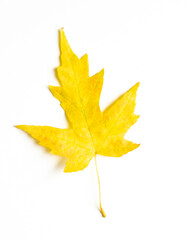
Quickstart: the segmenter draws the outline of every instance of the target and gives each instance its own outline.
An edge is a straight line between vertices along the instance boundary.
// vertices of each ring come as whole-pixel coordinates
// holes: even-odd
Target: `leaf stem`
[[[100,211],[103,217],[106,217],[106,215],[102,207],[101,202],[101,193],[100,180],[97,166],[96,155],[94,157],[95,161],[95,165],[98,179],[99,189],[99,199]]]

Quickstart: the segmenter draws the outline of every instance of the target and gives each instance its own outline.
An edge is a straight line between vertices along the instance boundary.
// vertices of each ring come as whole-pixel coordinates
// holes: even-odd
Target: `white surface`
[[[1,85],[0,102],[1,106],[0,131],[0,239],[5,240],[14,239],[25,240],[96,239],[163,240],[192,239],[192,154],[191,150],[192,122],[191,104],[192,100],[192,13],[192,2],[185,0],[98,1],[75,1],[69,0],[39,1],[0,1],[0,77]],[[63,174],[63,166],[58,165],[59,157],[49,154],[24,133],[12,126],[18,124],[48,125],[58,127],[66,127],[66,121],[58,101],[53,98],[47,87],[49,85],[58,85],[54,72],[59,63],[58,34],[59,27],[64,27],[68,39],[74,51],[79,57],[88,52],[90,67],[90,76],[105,67],[105,79],[100,103],[102,110],[118,96],[138,81],[141,83],[138,93],[136,111],[140,118],[127,134],[127,138],[141,144],[140,148],[120,158],[97,157],[102,190],[102,201],[107,217],[102,218],[98,209],[98,184],[93,160],[85,171],[69,174]]]

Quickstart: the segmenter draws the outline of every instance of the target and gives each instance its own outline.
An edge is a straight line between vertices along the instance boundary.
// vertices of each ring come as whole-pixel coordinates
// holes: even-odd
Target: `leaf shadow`
[[[59,159],[59,160],[55,166],[55,168],[53,169],[58,170],[63,169],[64,170],[67,160],[67,158],[65,157],[60,156]]]
[[[55,171],[63,169],[63,172],[67,161],[67,158],[63,156],[59,156],[51,153],[50,149],[46,147],[43,147],[44,152],[49,154],[50,156],[50,154],[55,157],[55,158],[57,162],[53,169],[53,172],[55,169]],[[36,140],[35,143],[36,144],[39,146],[38,142]]]

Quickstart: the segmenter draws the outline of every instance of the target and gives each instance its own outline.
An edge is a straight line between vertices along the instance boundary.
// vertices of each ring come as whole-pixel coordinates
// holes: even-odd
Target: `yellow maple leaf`
[[[136,84],[129,90],[120,97],[102,113],[99,106],[99,101],[103,83],[104,69],[89,78],[88,56],[86,54],[79,59],[73,52],[65,36],[63,29],[61,29],[59,34],[60,38],[60,65],[57,69],[57,75],[60,85],[59,87],[49,86],[50,90],[55,98],[59,100],[61,106],[65,111],[69,124],[69,129],[61,129],[47,126],[17,125],[16,127],[26,132],[39,142],[39,144],[49,149],[54,154],[67,157],[67,160],[64,172],[72,172],[82,170],[87,167],[92,158],[95,157],[95,161],[98,178],[100,195],[100,209],[103,216],[106,217],[101,205],[101,199],[100,182],[97,167],[96,158],[96,154],[114,157],[119,157],[137,148],[139,145],[124,139],[124,136],[127,131],[137,120],[139,116],[134,114],[136,94],[139,83]]]

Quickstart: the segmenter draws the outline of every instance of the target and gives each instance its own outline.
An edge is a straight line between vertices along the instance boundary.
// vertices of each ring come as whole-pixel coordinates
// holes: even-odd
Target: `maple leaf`
[[[62,28],[59,35],[60,41],[60,65],[57,69],[57,75],[60,85],[59,87],[49,86],[50,90],[54,97],[59,100],[61,106],[64,110],[69,123],[69,129],[61,129],[47,126],[19,125],[16,127],[26,132],[39,142],[39,144],[49,149],[54,154],[67,157],[67,160],[64,172],[72,172],[82,170],[87,167],[92,158],[95,157],[96,170],[98,174],[96,159],[96,154],[114,157],[119,157],[137,148],[139,145],[124,139],[124,136],[127,131],[137,120],[139,116],[134,114],[136,94],[139,83],[136,84],[129,90],[120,97],[102,113],[99,106],[99,101],[103,83],[104,69],[89,78],[88,54],[84,54],[80,59],[73,53]],[[99,174],[98,176],[100,196],[100,209],[103,216],[106,217],[101,205],[101,196]]]

